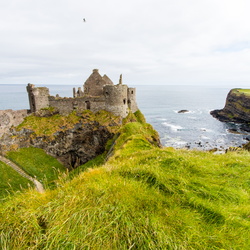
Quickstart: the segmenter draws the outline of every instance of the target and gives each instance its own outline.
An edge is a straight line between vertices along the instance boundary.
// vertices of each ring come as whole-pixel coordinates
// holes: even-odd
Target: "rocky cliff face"
[[[224,108],[220,110],[214,110],[210,112],[212,116],[223,122],[232,122],[244,124],[247,128],[250,123],[250,96],[248,90],[236,89],[232,89],[229,93],[226,100],[226,103]]]
[[[114,136],[111,127],[118,126],[119,118],[116,122],[112,117],[106,121],[106,125],[95,120],[95,117],[87,115],[79,117],[79,119],[74,124],[62,126],[54,131],[53,134],[46,135],[46,127],[42,134],[40,134],[26,124],[20,129],[16,128],[12,128],[9,132],[4,134],[0,139],[0,152],[2,153],[24,147],[29,147],[31,146],[44,149],[49,154],[55,157],[65,165],[69,169],[75,168],[87,162],[105,151],[105,146],[108,140]],[[43,117],[36,117],[28,124],[34,123],[34,119],[37,119],[37,124],[41,123],[41,119],[46,119]],[[47,125],[48,124],[53,121],[46,118]]]

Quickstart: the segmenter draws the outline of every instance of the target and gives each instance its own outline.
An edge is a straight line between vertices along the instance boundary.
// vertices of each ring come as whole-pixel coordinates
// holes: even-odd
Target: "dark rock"
[[[217,148],[213,148],[208,151],[213,153],[218,151],[218,149]]]
[[[246,136],[245,139],[245,140],[250,141],[250,136]]]
[[[240,89],[232,89],[229,93],[227,97],[225,106],[223,109],[219,110],[214,110],[210,112],[211,115],[219,120],[223,122],[231,122],[243,124],[250,129],[249,127],[250,119],[250,97],[249,95],[245,95],[243,91],[241,93]]]
[[[49,136],[36,136],[33,131],[25,129],[17,132],[14,128],[10,134],[5,134],[0,140],[0,151],[2,152],[10,150],[14,148],[30,147],[31,146],[44,149],[47,153],[55,157],[65,165],[69,169],[75,168],[83,164],[97,156],[105,151],[105,146],[108,140],[114,136],[105,126],[101,126],[98,122],[94,121],[87,123],[77,123],[73,128],[62,131],[59,131],[54,134],[53,137]]]
[[[227,131],[234,134],[244,134],[241,132],[237,131],[237,129],[228,129]]]
[[[240,127],[241,130],[248,132],[250,132],[250,125],[248,124],[242,124]]]
[[[178,111],[178,113],[186,113],[190,111],[187,110],[182,110]]]

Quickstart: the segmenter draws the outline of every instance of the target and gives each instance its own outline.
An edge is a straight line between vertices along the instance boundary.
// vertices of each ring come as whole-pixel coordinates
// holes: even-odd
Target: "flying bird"
[[[86,22],[86,20],[87,19],[83,18],[83,22]]]

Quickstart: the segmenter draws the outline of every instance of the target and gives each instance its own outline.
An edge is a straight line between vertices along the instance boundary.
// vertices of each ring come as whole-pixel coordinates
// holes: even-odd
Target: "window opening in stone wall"
[[[123,99],[123,103],[126,104],[126,99]]]
[[[78,107],[78,103],[77,102],[73,102],[73,109],[77,109]]]
[[[85,101],[85,103],[86,109],[90,110],[90,102],[89,101]]]
[[[132,89],[131,94],[133,94],[133,90]]]

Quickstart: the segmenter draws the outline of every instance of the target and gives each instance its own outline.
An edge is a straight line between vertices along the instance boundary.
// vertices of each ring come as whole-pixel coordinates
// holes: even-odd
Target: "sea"
[[[233,123],[223,123],[214,118],[210,115],[210,111],[216,109],[220,109],[224,107],[227,95],[231,88],[218,86],[159,85],[160,86],[152,85],[140,85],[132,87],[136,87],[137,103],[139,108],[144,115],[146,119],[159,133],[162,145],[167,147],[196,149],[201,150],[208,150],[216,148],[222,151],[230,147],[242,146],[250,138],[250,134],[242,131],[238,125]],[[26,89],[26,85],[8,85],[0,84],[0,110],[9,109],[17,110],[20,109],[29,109],[29,104]],[[51,95],[59,94],[62,97],[72,97],[73,92],[72,90],[74,86],[70,85],[48,85]],[[188,110],[184,113],[177,113],[181,110]],[[232,130],[239,132],[231,133]]]

